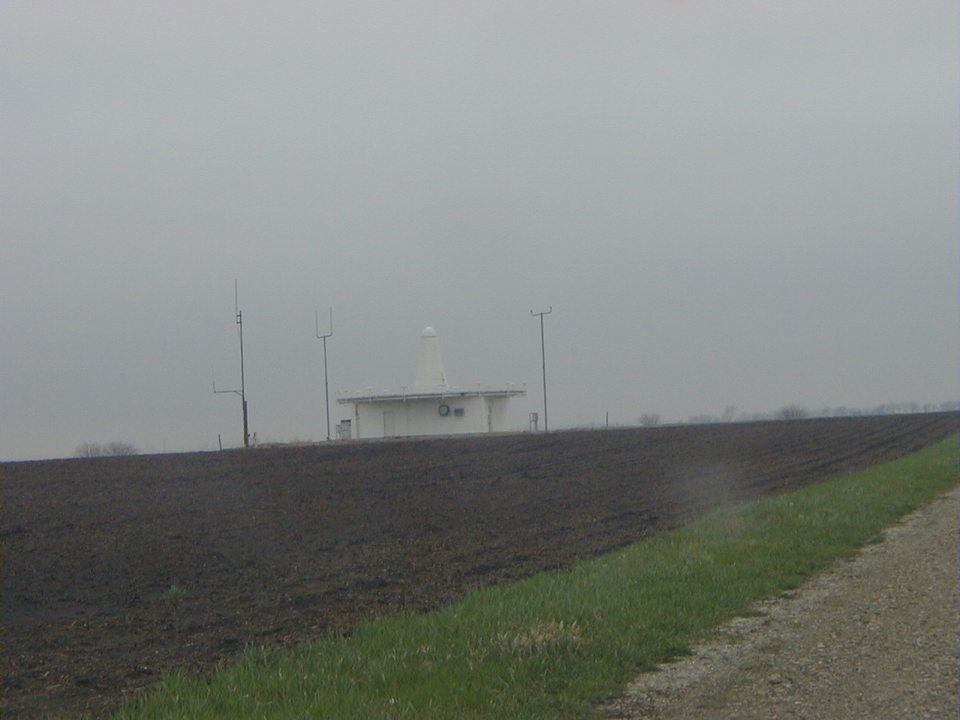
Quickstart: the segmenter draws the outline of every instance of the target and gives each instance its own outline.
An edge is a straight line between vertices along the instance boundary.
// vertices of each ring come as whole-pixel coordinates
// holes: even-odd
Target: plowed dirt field
[[[278,646],[326,633],[343,632],[378,614],[434,608],[480,585],[517,578],[603,552],[687,522],[719,504],[781,492],[909,453],[958,431],[957,413],[932,414],[420,440],[352,443],[193,454],[2,463],[3,718],[71,717],[82,711],[103,713],[175,668],[204,673],[231,659],[248,644]]]

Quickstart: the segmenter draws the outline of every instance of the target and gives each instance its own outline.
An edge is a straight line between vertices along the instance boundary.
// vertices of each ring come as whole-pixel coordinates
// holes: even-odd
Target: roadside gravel
[[[907,720],[958,718],[958,491],[954,489],[886,531],[884,542],[869,546],[852,559],[844,561],[786,597],[757,604],[758,617],[738,618],[719,629],[714,641],[695,647],[693,655],[637,678],[621,698],[607,708],[608,716],[622,720],[864,720]]]

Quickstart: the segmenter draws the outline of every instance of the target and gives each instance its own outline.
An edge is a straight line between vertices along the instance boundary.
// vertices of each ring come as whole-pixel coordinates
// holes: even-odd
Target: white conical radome
[[[437,393],[446,391],[447,383],[439,345],[439,339],[435,330],[428,326],[421,332],[421,340],[420,355],[414,385],[414,392],[421,393]]]

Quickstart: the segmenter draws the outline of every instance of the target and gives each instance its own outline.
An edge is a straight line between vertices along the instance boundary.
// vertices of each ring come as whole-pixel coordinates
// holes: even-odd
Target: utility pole
[[[332,306],[329,310],[329,333],[321,335],[319,326],[318,311],[315,310],[316,338],[322,340],[323,346],[324,375],[326,414],[326,421],[327,441],[331,441],[330,426],[329,401],[329,392],[327,368],[327,360],[326,339],[333,336],[332,313]]]
[[[531,316],[539,316],[540,320],[541,342],[542,366],[543,388],[544,410],[544,432],[548,433],[547,388],[546,381],[545,358],[544,331],[544,315],[552,313],[552,306],[546,311],[536,312],[531,310]]]
[[[242,312],[239,308],[238,299],[238,285],[235,279],[235,309],[236,323],[239,329],[240,362],[241,370],[241,388],[238,390],[217,390],[214,381],[213,388],[214,394],[231,393],[237,394],[241,397],[242,408],[243,430],[243,440],[245,449],[250,446],[250,437],[248,427],[248,408],[245,396],[245,375],[244,364]]]

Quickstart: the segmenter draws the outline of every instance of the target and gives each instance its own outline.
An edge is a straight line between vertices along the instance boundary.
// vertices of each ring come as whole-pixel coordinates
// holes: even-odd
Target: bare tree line
[[[688,422],[694,424],[740,421],[781,420],[793,420],[807,418],[847,417],[935,412],[954,412],[960,410],[960,401],[948,401],[948,402],[921,404],[915,402],[887,403],[867,408],[861,408],[845,406],[828,407],[811,410],[799,404],[789,404],[775,411],[762,413],[737,412],[737,408],[730,406],[725,409],[722,415],[698,415],[689,417]]]
[[[130,456],[138,454],[138,449],[134,443],[126,441],[115,441],[109,443],[103,444],[96,442],[87,442],[78,446],[74,453],[76,457],[83,458],[105,457],[112,456]]]

